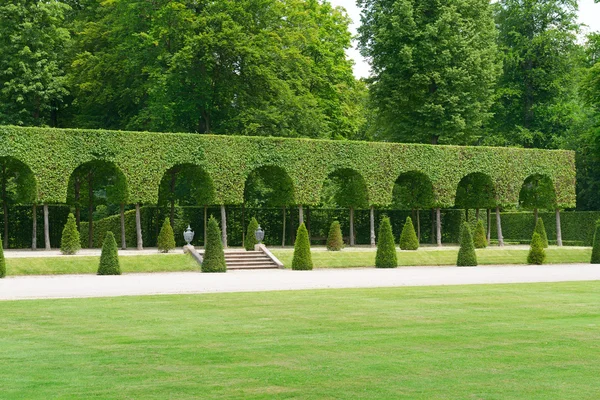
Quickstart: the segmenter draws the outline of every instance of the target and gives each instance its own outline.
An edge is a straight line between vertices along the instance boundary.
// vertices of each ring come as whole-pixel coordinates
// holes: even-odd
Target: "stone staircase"
[[[228,271],[229,270],[256,269],[276,269],[281,267],[263,251],[228,250],[225,250],[225,258]]]

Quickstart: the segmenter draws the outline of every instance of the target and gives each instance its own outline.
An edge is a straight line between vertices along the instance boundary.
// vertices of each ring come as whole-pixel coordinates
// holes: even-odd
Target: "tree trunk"
[[[205,204],[204,209],[204,219],[203,223],[204,227],[204,238],[203,243],[204,247],[206,246],[207,234],[207,207]]]
[[[48,205],[44,203],[43,207],[44,219],[44,234],[45,246],[45,250],[51,250],[50,236],[49,231],[49,214]]]
[[[489,245],[491,238],[491,211],[489,208],[486,210],[487,218],[487,242]]]
[[[75,195],[75,215],[77,228],[80,232],[81,213],[80,208],[80,188],[81,184],[79,176],[76,176],[75,179],[74,187]]]
[[[418,208],[416,211],[417,233],[417,236],[419,244],[421,241],[421,236],[420,219],[420,211]]]
[[[537,223],[538,217],[538,208],[534,208],[534,222]]]
[[[436,242],[436,232],[435,225],[436,227],[435,216],[435,209],[432,208],[431,211],[431,244],[435,244]]]
[[[441,210],[438,206],[438,208],[436,208],[436,224],[437,232],[436,236],[437,242],[437,246],[441,247],[442,245],[441,216]]]
[[[295,213],[291,211],[290,216],[290,230],[291,242],[293,246],[295,243],[296,236],[296,231],[294,225],[294,217]]]
[[[370,211],[370,243],[371,247],[375,247],[376,245],[375,225],[374,208],[375,207],[371,206]]]
[[[309,243],[311,243],[311,236],[310,221],[311,223],[310,216],[310,206],[307,206],[306,213],[306,226],[308,234],[309,239]]]
[[[304,223],[304,217],[303,206],[301,205],[299,205],[299,224],[302,225],[300,224]]]
[[[176,176],[177,172],[176,169],[171,170],[170,190],[171,194],[170,199],[170,215],[169,217],[171,228],[174,229],[175,207],[175,194]]]
[[[90,171],[88,174],[88,194],[89,198],[88,211],[88,248],[92,248],[93,246],[93,188],[93,173]]]
[[[124,251],[127,247],[126,242],[125,219],[125,207],[124,203],[120,203],[120,212],[121,232],[121,247]]]
[[[465,218],[466,222],[469,222],[469,216],[468,209],[465,209]]]
[[[479,216],[480,212],[479,214],[480,209],[478,208],[476,208],[476,212],[475,217],[476,217],[475,221],[478,222],[479,220]]]
[[[503,247],[504,245],[501,223],[500,208],[496,206],[496,218],[497,230],[498,242],[498,246]]]
[[[351,247],[355,245],[354,228],[354,208],[352,207],[350,207],[350,239],[349,237]]]
[[[243,201],[242,206],[242,244],[246,243],[245,242],[245,238],[246,228],[247,228],[245,224],[245,204]]]
[[[559,246],[563,246],[562,239],[561,221],[560,218],[560,211],[558,208],[555,210],[556,216],[556,229],[557,245]]]
[[[32,210],[33,221],[32,226],[32,250],[37,250],[37,205],[33,203]]]
[[[285,243],[286,227],[286,206],[283,206],[282,209],[282,227],[283,225],[282,232],[282,247],[285,247]]]
[[[137,244],[137,250],[143,250],[143,238],[142,234],[141,217],[140,204],[136,202],[135,209],[136,228]]]
[[[227,242],[227,229],[226,210],[225,205],[221,205],[221,221],[222,237],[222,241],[223,247],[224,249],[228,247]]]

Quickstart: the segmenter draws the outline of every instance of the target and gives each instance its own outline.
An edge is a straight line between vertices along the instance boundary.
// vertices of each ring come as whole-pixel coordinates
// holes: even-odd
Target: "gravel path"
[[[578,281],[600,280],[600,266],[588,264],[570,264],[566,265],[523,266],[489,266],[469,268],[445,267],[405,267],[394,269],[363,268],[359,269],[322,269],[311,271],[271,270],[231,271],[225,274],[179,273],[128,274],[120,276],[71,275],[10,277],[0,280],[0,300],[38,299],[43,298],[70,298],[103,297],[161,294],[177,294],[317,289],[338,288],[359,288],[479,284]]]

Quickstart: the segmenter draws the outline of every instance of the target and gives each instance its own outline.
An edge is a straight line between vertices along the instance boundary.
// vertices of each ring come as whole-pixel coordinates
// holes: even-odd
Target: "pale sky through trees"
[[[595,4],[593,0],[579,0],[579,22],[588,26],[584,32],[596,31],[600,31],[600,3]],[[356,30],[360,22],[360,10],[356,5],[356,0],[328,0],[335,6],[340,6],[345,8],[353,22],[351,29],[354,36],[357,32]],[[348,55],[355,61],[354,70],[354,75],[358,78],[369,76],[370,68],[368,64],[360,54],[358,50],[354,47],[348,51]],[[352,43],[356,46],[356,41]]]

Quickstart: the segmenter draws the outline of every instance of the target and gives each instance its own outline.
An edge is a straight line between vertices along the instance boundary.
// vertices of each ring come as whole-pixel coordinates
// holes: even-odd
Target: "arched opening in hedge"
[[[434,191],[432,182],[426,174],[418,171],[411,171],[401,174],[396,180],[393,190],[392,208],[396,209],[405,210],[410,210],[412,214],[412,220],[416,227],[418,240],[421,241],[421,231],[420,210],[429,209],[434,206]],[[432,237],[435,235],[432,232]],[[432,223],[432,230],[434,228]]]
[[[176,235],[176,241],[181,244],[181,235],[176,234],[184,231],[188,224],[204,226],[204,237],[206,236],[207,214],[207,208],[215,203],[215,199],[216,195],[214,183],[209,174],[201,167],[194,164],[185,163],[174,165],[165,172],[159,185],[158,206],[162,212],[155,224],[157,229],[161,226],[167,214],[171,225]],[[191,221],[189,216],[186,211],[186,207],[204,207],[203,221]]]
[[[77,225],[82,235],[87,227],[87,244],[89,248],[101,246],[103,237],[94,236],[94,226],[93,222],[120,213],[122,221],[124,221],[124,214],[129,195],[127,181],[121,170],[112,162],[101,160],[93,160],[80,165],[71,173],[68,184],[67,203],[75,209],[75,216]],[[84,221],[82,221],[81,208],[87,205],[87,214]],[[121,232],[124,239],[124,226],[122,222]]]
[[[497,206],[497,195],[494,183],[489,175],[480,172],[476,172],[467,175],[461,179],[457,188],[455,200],[455,207],[465,210],[465,218],[468,222],[470,218],[469,209],[475,209],[475,223],[479,219],[480,209],[486,209],[487,242],[489,242],[491,234],[491,209]]]
[[[534,211],[535,220],[537,220],[539,209],[545,209],[552,210],[556,208],[556,194],[552,180],[547,175],[537,174],[533,174],[526,178],[521,188],[519,195],[519,206],[525,209],[532,210]]]
[[[0,193],[2,204],[3,221],[2,240],[2,245],[4,249],[8,248],[10,243],[9,228],[9,212],[11,207],[18,205],[33,204],[32,218],[35,226],[36,220],[36,195],[37,187],[36,180],[32,171],[26,164],[13,157],[0,157]]]
[[[283,168],[271,165],[257,168],[250,172],[245,182],[244,193],[244,201],[242,207],[242,242],[244,242],[246,231],[247,220],[249,221],[251,217],[255,217],[261,226],[265,231],[265,243],[273,243],[277,242],[278,232],[281,232],[281,240],[282,246],[285,246],[287,209],[295,203],[294,185],[288,173]],[[272,208],[277,208],[281,209],[281,224],[273,224],[269,225],[266,221],[278,221],[278,218],[261,218],[260,213],[267,212]],[[249,215],[246,215],[246,209],[249,209]]]
[[[323,185],[321,193],[321,203],[326,208],[349,208],[349,225],[347,228],[349,232],[349,245],[354,247],[356,234],[354,223],[354,211],[357,209],[366,209],[369,205],[368,192],[366,182],[363,176],[355,170],[347,168],[338,169],[329,174]]]

